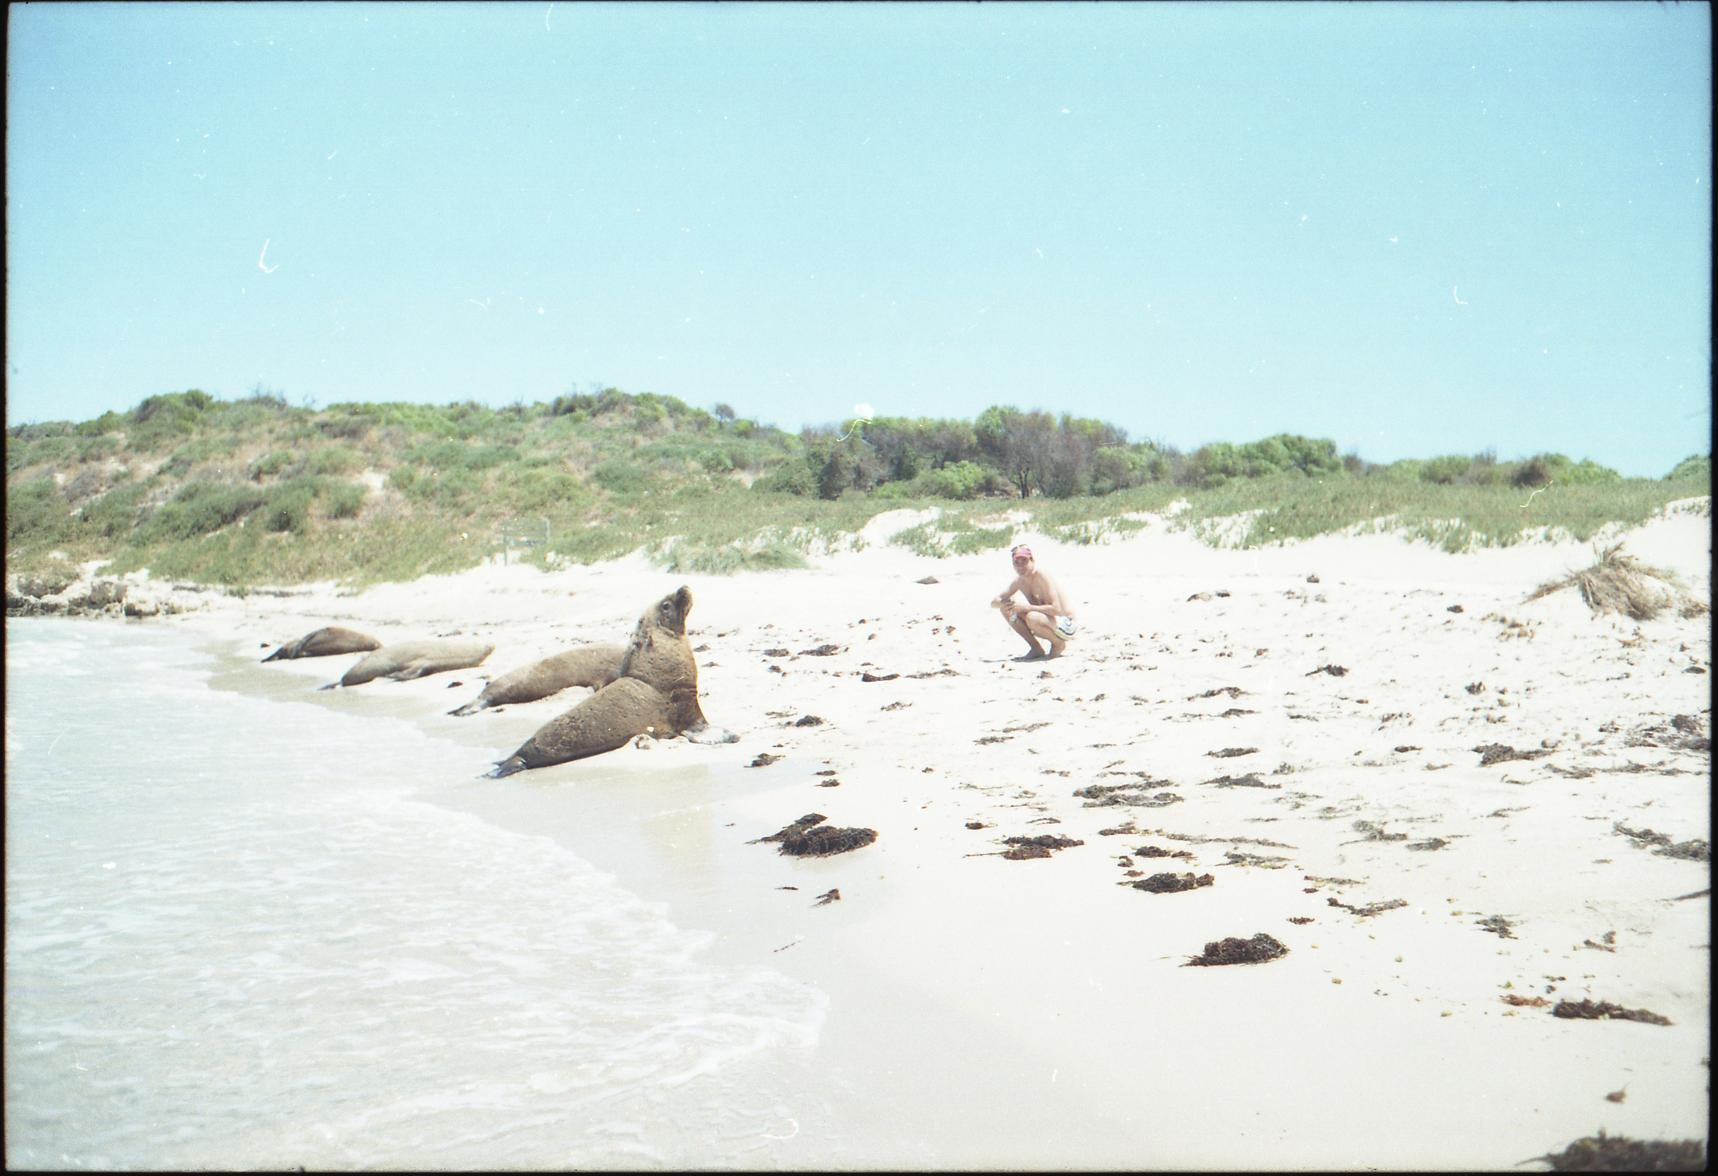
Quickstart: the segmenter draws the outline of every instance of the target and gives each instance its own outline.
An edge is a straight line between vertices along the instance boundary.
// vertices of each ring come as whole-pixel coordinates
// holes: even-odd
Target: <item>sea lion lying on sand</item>
[[[627,647],[620,645],[591,645],[568,650],[491,680],[476,699],[449,712],[456,716],[469,715],[487,708],[534,701],[573,686],[600,689],[619,678]]]
[[[700,743],[734,742],[736,736],[706,723],[697,699],[696,662],[684,632],[693,597],[684,585],[649,608],[638,622],[622,663],[619,677],[568,711],[542,726],[511,756],[486,775],[497,779],[526,769],[552,765],[613,750],[644,733],[663,739],[681,733]]]
[[[368,654],[348,670],[340,679],[319,688],[325,690],[339,686],[352,687],[383,677],[395,680],[408,680],[446,671],[477,666],[493,651],[494,645],[482,642],[436,639],[400,643],[381,647]]]
[[[369,635],[341,627],[323,627],[281,646],[264,658],[264,662],[370,651],[379,648],[382,643]]]

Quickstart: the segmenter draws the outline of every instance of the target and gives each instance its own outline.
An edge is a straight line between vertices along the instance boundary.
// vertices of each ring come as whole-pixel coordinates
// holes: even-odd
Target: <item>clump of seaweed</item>
[[[1189,959],[1186,966],[1216,966],[1265,962],[1279,958],[1288,953],[1288,948],[1272,936],[1261,932],[1247,939],[1231,937],[1206,943],[1202,954]]]
[[[1172,850],[1157,846],[1146,844],[1138,847],[1133,851],[1136,857],[1156,859],[1161,858],[1177,858],[1192,861],[1196,856],[1185,850]]]
[[[1710,738],[1703,733],[1701,720],[1698,715],[1679,714],[1672,717],[1669,724],[1650,724],[1634,730],[1624,742],[1627,747],[1659,747],[1696,752],[1711,752]]]
[[[1623,553],[1621,542],[1599,551],[1595,564],[1558,580],[1548,581],[1537,588],[1525,599],[1533,601],[1569,587],[1577,588],[1582,599],[1593,612],[1615,612],[1637,620],[1651,620],[1665,610],[1676,606],[1680,583],[1673,572],[1640,563],[1635,557]]]
[[[1655,855],[1687,860],[1710,862],[1710,847],[1707,841],[1698,838],[1678,843],[1666,835],[1649,829],[1635,830],[1617,821],[1613,826],[1613,831],[1628,838],[1641,848],[1652,846]]]
[[[1596,1002],[1584,999],[1580,1001],[1560,1000],[1551,1012],[1553,1016],[1566,1019],[1625,1020],[1667,1026],[1673,1024],[1669,1019],[1645,1009],[1631,1010],[1607,1001]]]
[[[1216,879],[1210,874],[1196,876],[1189,872],[1185,873],[1163,872],[1141,879],[1118,884],[1153,893],[1171,893],[1182,892],[1213,885]]]
[[[1283,785],[1266,782],[1256,773],[1248,773],[1241,776],[1224,775],[1200,782],[1204,784],[1221,788],[1240,787],[1246,787],[1266,789],[1280,789]]]
[[[1513,929],[1516,924],[1503,916],[1497,915],[1492,915],[1476,921],[1476,925],[1484,930],[1497,935],[1501,938],[1508,939],[1514,938]]]
[[[1170,791],[1159,791],[1154,794],[1146,792],[1148,788],[1169,784],[1168,780],[1154,780],[1148,778],[1140,782],[1108,785],[1091,785],[1074,791],[1073,796],[1085,800],[1085,807],[1131,806],[1142,807],[1163,807],[1183,801],[1183,797]]]
[[[1471,749],[1481,755],[1480,766],[1488,766],[1495,763],[1516,760],[1533,760],[1551,754],[1549,749],[1535,749],[1524,751],[1499,743],[1477,745]]]
[[[1409,904],[1403,899],[1390,900],[1359,906],[1345,903],[1333,897],[1328,897],[1327,901],[1328,905],[1349,911],[1360,918],[1371,917],[1389,910],[1405,907]]]
[[[1555,1172],[1598,1172],[1603,1171],[1650,1172],[1704,1171],[1707,1165],[1707,1146],[1700,1140],[1660,1141],[1642,1141],[1620,1136],[1609,1136],[1601,1129],[1596,1136],[1583,1138],[1568,1145],[1563,1152],[1536,1157],[1550,1163]]]
[[[1280,869],[1290,862],[1287,857],[1271,855],[1256,855],[1230,850],[1225,852],[1225,864],[1232,865],[1257,867],[1269,869]]]
[[[1057,835],[1039,835],[1035,836],[1010,836],[1002,839],[1010,848],[1001,855],[1008,860],[1023,860],[1048,857],[1056,850],[1083,845],[1084,841]]]
[[[809,813],[774,833],[748,842],[748,844],[775,842],[781,854],[792,856],[828,856],[856,849],[871,844],[879,836],[875,830],[855,827],[841,828],[825,825],[826,817],[818,813]]]

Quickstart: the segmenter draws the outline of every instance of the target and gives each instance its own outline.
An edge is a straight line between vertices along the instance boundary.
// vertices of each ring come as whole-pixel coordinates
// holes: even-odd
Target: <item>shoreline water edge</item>
[[[1452,555],[1383,535],[1318,539],[1266,549],[1214,550],[1156,523],[1102,546],[1025,537],[1079,606],[1080,629],[1062,659],[1035,663],[985,604],[1011,577],[1002,554],[926,559],[877,544],[800,569],[726,577],[666,574],[638,557],[552,572],[508,565],[349,592],[330,584],[276,594],[156,596],[153,615],[125,625],[184,636],[203,682],[258,714],[287,701],[316,796],[338,797],[343,778],[397,782],[369,822],[422,805],[487,828],[481,844],[597,878],[690,938],[673,950],[718,989],[773,994],[786,1025],[662,1070],[651,1098],[607,1104],[571,1079],[541,1076],[512,1146],[495,1119],[365,1155],[361,1124],[314,1157],[337,1167],[1144,1168],[1549,1168],[1543,1157],[1587,1136],[1706,1141],[1709,1131],[1710,541],[1707,516],[1665,514],[1621,537],[1641,563],[1675,572],[1681,605],[1644,621],[1589,609],[1574,588],[1528,597],[1595,560],[1590,544],[1541,543]],[[478,775],[589,690],[454,717],[492,678],[574,645],[624,642],[644,608],[684,583],[693,593],[688,629],[705,716],[740,736],[732,745],[644,739],[604,755],[489,781]],[[382,640],[477,639],[497,647],[479,667],[322,692],[358,655],[261,663],[271,648],[331,624]],[[522,881],[480,919],[519,925],[506,962],[449,964],[448,984],[479,1006],[486,975],[525,976],[542,919]],[[878,834],[874,842],[828,857],[791,857],[763,838],[811,814]],[[8,993],[27,960],[32,911],[52,877],[8,865]],[[335,759],[313,737],[322,720],[410,728],[413,750],[368,763],[359,727],[342,727]],[[36,1069],[58,1061],[7,1047],[8,1160],[23,1158],[18,1116]],[[643,1023],[576,1053],[595,1075],[653,1039]],[[686,1003],[687,1033],[716,1039],[732,1009],[679,993],[649,1015]],[[33,844],[8,750],[9,854],[28,866]],[[1285,948],[1238,966],[1188,966],[1227,939]],[[140,1144],[107,1160],[146,1169],[185,1154]],[[469,896],[485,869],[469,852],[448,889]],[[37,703],[9,689],[7,743]],[[316,998],[337,1011],[338,968]],[[8,620],[8,626],[81,626],[94,621]],[[32,1151],[30,1166],[84,1166]],[[304,1162],[289,1149],[248,1162]]]

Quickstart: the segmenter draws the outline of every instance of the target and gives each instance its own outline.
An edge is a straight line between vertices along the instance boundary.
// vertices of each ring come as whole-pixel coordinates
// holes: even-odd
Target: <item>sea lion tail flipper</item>
[[[316,688],[320,691],[331,690],[343,685],[340,680],[336,680],[336,681],[325,684]]]
[[[483,701],[480,697],[452,710],[446,713],[453,716],[463,716],[472,714],[484,709]]]
[[[283,658],[285,654],[286,646],[282,645],[267,656],[260,660],[264,663]]]
[[[520,756],[515,755],[496,764],[492,770],[483,774],[484,778],[503,778],[526,769],[528,766]]]

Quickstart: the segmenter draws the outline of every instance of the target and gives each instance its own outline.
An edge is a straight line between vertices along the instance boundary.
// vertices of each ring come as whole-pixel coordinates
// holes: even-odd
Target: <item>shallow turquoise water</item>
[[[771,1166],[780,1125],[808,1112],[796,1081],[816,1043],[828,1002],[818,990],[774,971],[713,965],[706,936],[681,929],[562,845],[413,798],[426,780],[475,776],[495,757],[487,750],[434,740],[404,721],[351,717],[309,703],[263,701],[207,686],[215,655],[192,636],[133,625],[35,619],[7,623],[7,794],[6,1113],[8,1166],[70,1168]]]

